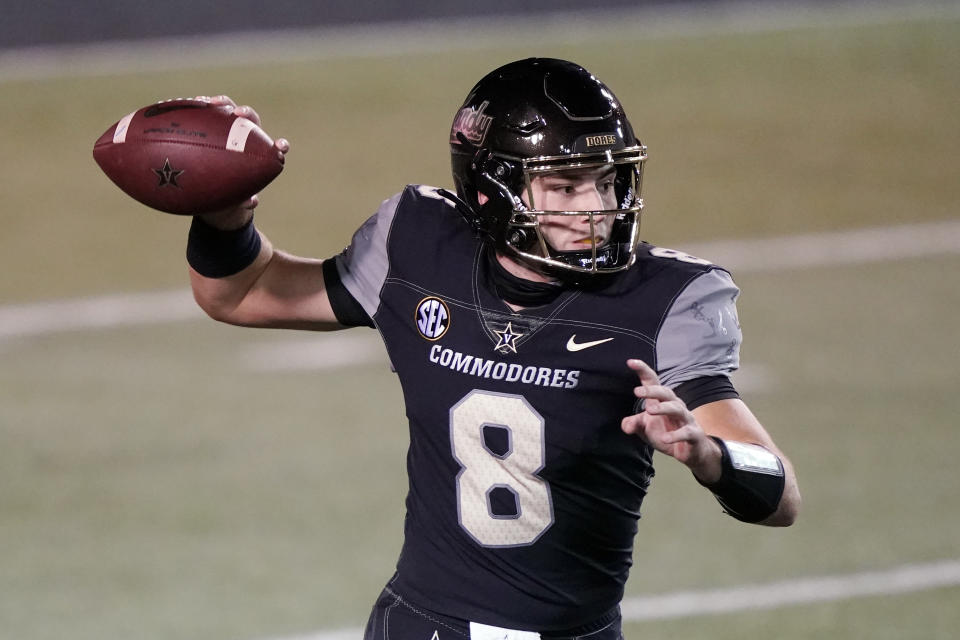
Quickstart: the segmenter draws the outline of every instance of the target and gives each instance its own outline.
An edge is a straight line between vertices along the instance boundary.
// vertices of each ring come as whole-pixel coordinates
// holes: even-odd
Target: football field
[[[738,305],[745,338],[737,386],[797,468],[805,505],[798,524],[784,531],[749,526],[728,518],[687,472],[662,457],[641,521],[625,610],[627,640],[778,638],[954,638],[960,626],[960,438],[956,395],[960,385],[960,11],[943,8],[866,14],[850,9],[808,9],[587,16],[579,21],[341,32],[0,56],[0,120],[5,152],[0,158],[0,554],[0,640],[97,640],[108,638],[248,640],[357,637],[375,597],[392,572],[402,538],[406,429],[400,392],[376,335],[362,328],[334,335],[242,329],[208,321],[190,302],[183,256],[188,220],[149,211],[124,196],[100,173],[91,156],[93,142],[113,121],[141,106],[168,97],[226,93],[257,108],[269,133],[291,139],[284,173],[262,195],[257,224],[281,249],[322,258],[340,251],[363,218],[408,181],[450,186],[446,138],[451,117],[475,79],[505,61],[531,55],[572,58],[613,86],[650,153],[645,178],[644,239],[728,265],[743,292]]]

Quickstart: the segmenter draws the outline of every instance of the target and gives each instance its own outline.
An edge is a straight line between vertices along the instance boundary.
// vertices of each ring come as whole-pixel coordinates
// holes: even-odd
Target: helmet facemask
[[[615,151],[507,160],[498,159],[481,164],[481,183],[494,187],[494,193],[485,207],[501,209],[502,228],[495,238],[500,249],[514,255],[538,270],[546,272],[573,272],[581,274],[612,273],[626,269],[633,264],[639,239],[640,218],[643,205],[641,196],[643,162],[646,158],[644,146],[638,145]],[[539,177],[575,174],[610,167],[614,172],[614,191],[617,207],[609,209],[583,210],[563,210],[545,209],[534,197],[533,182]],[[547,224],[543,216],[588,218],[589,224],[589,243],[582,250],[562,250],[552,245],[545,230]]]

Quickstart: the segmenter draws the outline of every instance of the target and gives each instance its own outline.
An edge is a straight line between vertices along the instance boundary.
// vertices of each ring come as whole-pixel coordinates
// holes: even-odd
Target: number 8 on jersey
[[[453,455],[462,468],[457,477],[457,493],[460,525],[481,545],[491,547],[525,546],[534,543],[553,522],[552,500],[548,483],[535,475],[544,466],[544,419],[522,396],[472,390],[450,410],[450,430]],[[496,514],[492,504],[493,491],[510,492],[516,504],[516,513],[508,515]],[[505,451],[492,451],[487,444],[485,432],[487,426],[507,430],[508,441]]]

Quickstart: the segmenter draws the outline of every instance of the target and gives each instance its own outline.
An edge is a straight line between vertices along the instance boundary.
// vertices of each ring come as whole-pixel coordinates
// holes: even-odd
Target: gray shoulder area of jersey
[[[389,267],[387,251],[387,242],[390,229],[403,193],[401,192],[383,202],[376,213],[366,220],[354,234],[350,244],[345,251],[336,258],[336,264],[343,284],[372,319],[379,308],[379,295],[386,278]]]
[[[728,375],[739,367],[739,351],[742,338],[736,307],[739,290],[729,273],[721,269],[709,269],[691,281],[671,306],[658,332],[656,349],[658,374],[663,385],[674,387],[685,381],[706,376]]]

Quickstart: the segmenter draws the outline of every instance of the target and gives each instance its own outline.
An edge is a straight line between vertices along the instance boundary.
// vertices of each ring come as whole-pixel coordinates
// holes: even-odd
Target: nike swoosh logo
[[[615,338],[609,338],[579,343],[575,341],[576,335],[574,334],[569,339],[566,345],[567,351],[575,352],[599,345],[613,340]]]

